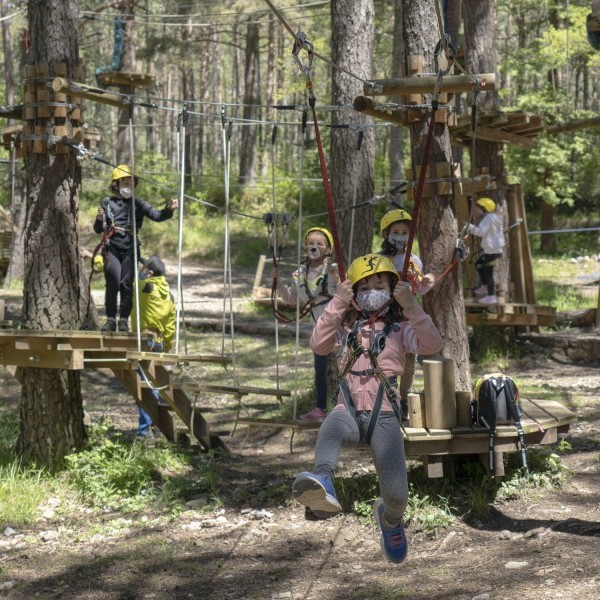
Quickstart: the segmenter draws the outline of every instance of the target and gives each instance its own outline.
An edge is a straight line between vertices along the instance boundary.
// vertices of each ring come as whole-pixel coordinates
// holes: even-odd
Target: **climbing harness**
[[[349,355],[345,366],[338,379],[338,385],[332,401],[335,405],[340,394],[347,410],[356,420],[356,408],[351,396],[346,378],[348,374],[360,377],[375,376],[379,382],[379,385],[374,404],[369,419],[365,441],[370,444],[371,438],[378,420],[384,396],[387,397],[399,421],[401,422],[401,411],[397,400],[396,377],[390,378],[383,374],[378,363],[378,357],[384,349],[388,335],[397,328],[398,324],[386,324],[382,330],[376,331],[373,325],[368,320],[362,322],[371,328],[371,337],[368,349],[364,348],[357,340],[357,334],[360,324],[358,320],[345,336],[337,356],[343,356],[344,348],[348,349]],[[352,368],[360,356],[367,353],[371,363],[371,368],[355,372]]]

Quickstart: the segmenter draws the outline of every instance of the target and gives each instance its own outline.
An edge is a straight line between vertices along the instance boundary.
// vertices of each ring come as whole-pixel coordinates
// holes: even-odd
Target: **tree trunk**
[[[331,156],[329,171],[336,209],[348,207],[371,198],[374,192],[374,162],[375,144],[373,128],[364,130],[364,137],[361,149],[357,149],[358,135],[356,129],[331,129]],[[363,79],[371,78],[374,35],[374,10],[372,0],[332,0],[331,6],[332,20],[332,61]],[[371,251],[373,231],[373,212],[371,206],[335,213],[346,266],[354,258]],[[352,104],[355,97],[362,94],[363,83],[334,67],[332,74],[332,104]],[[349,124],[368,124],[372,121],[356,113],[334,113],[334,120]],[[350,236],[353,217],[354,229],[352,244],[350,248]],[[316,89],[317,111],[320,90]]]
[[[404,0],[395,0],[392,57],[392,65],[391,78],[400,78],[403,74],[403,65],[405,65],[403,31],[403,12]],[[398,185],[405,179],[403,159],[403,131],[401,126],[392,126],[390,130],[389,152],[388,154],[390,166],[390,187],[393,188]],[[400,97],[393,97],[391,101],[401,103]]]
[[[554,221],[555,207],[542,200],[541,205],[541,214],[540,231],[550,231],[554,230]],[[555,234],[548,233],[550,234],[542,234],[540,245],[542,252],[549,254],[556,254],[556,238]]]
[[[495,72],[497,64],[495,0],[463,0],[463,7],[466,50],[466,70],[471,73],[482,73]],[[503,143],[481,140],[476,140],[472,148],[475,154],[471,157],[472,175],[479,175],[485,167],[494,178],[497,190],[489,190],[479,195],[479,197],[490,197],[495,201],[499,211],[503,211],[505,230],[508,226],[508,212],[506,208],[507,184],[504,175],[504,147]],[[507,297],[510,290],[509,248],[507,244],[495,270],[499,295]],[[499,110],[499,100],[497,91],[487,91],[480,94],[477,100],[477,112]],[[477,198],[470,198],[473,203]]]
[[[135,72],[136,61],[135,44],[135,23],[134,18],[135,4],[134,0],[124,0],[120,9],[124,14],[125,24],[123,43],[123,55],[122,72]],[[129,132],[129,126],[131,107],[119,109],[119,123],[117,143],[117,162],[120,164],[132,164],[131,142]],[[135,94],[135,88],[130,86],[120,86],[119,91],[123,94]]]
[[[10,261],[4,283],[4,287],[9,289],[16,280],[23,280],[23,259],[24,211],[22,210],[23,190],[24,179],[18,174],[19,166],[15,164],[10,166],[11,200],[10,212],[13,225],[13,235],[11,243]],[[13,56],[10,29],[10,21],[2,19],[2,40],[4,59],[6,102],[7,106],[14,106],[14,73]],[[0,17],[7,17],[7,2],[0,2]],[[14,120],[8,120],[7,125],[13,124]],[[10,160],[16,159],[11,151]]]
[[[257,119],[258,115],[256,105],[260,104],[259,69],[259,26],[255,23],[249,23],[247,27],[244,82],[244,101],[243,118],[250,120]],[[256,177],[258,126],[254,124],[249,124],[241,128],[241,140],[239,160],[239,184],[246,184]]]
[[[424,307],[431,316],[444,341],[441,355],[454,360],[456,389],[463,391],[470,390],[471,382],[468,341],[463,293],[458,269],[452,269],[446,278],[423,297]],[[441,273],[452,260],[457,234],[457,226],[454,200],[452,195],[438,195],[436,185],[432,195],[421,200],[418,228],[421,256],[426,272]],[[406,2],[404,10],[405,50],[407,56],[419,55],[424,56],[425,70],[433,70],[433,51],[439,38],[436,20],[430,17],[435,14],[434,0]],[[424,113],[422,121],[411,124],[410,128],[414,165],[421,165],[427,160],[428,164],[449,163],[452,159],[449,132],[446,122],[435,125],[432,149],[429,157],[423,157],[425,142],[430,124],[430,114]]]
[[[86,290],[82,288],[82,268],[78,251],[79,241],[78,219],[81,169],[74,153],[56,154],[52,147],[44,154],[27,154],[26,166],[27,180],[23,328],[34,330],[77,330],[85,318]],[[68,451],[80,448],[84,440],[83,412],[79,371],[27,368],[23,370],[20,433],[16,449],[25,462],[46,466],[51,469],[60,468]],[[67,77],[75,79],[78,62],[77,5],[70,0],[49,0],[45,2],[31,0],[28,4],[31,43],[27,64],[46,63],[50,65],[60,62],[67,64]],[[48,134],[53,135],[53,119],[39,117],[28,125],[48,127]],[[66,124],[72,138],[72,124],[68,118]]]

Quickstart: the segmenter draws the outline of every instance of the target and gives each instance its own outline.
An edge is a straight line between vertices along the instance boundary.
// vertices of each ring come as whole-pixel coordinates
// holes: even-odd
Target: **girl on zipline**
[[[406,245],[407,245],[412,218],[411,214],[402,209],[394,209],[386,213],[380,221],[381,234],[383,238],[381,254],[391,259],[398,273],[402,273],[404,266]],[[430,273],[423,275],[423,264],[419,257],[411,252],[409,264],[408,279],[413,283],[413,289],[421,296],[431,289],[436,278]],[[408,395],[411,391],[414,379],[416,364],[416,354],[407,353],[405,361],[404,371],[401,377],[399,389],[400,393],[400,402],[403,420],[408,418]]]
[[[130,166],[123,164],[113,169],[110,187],[111,196],[103,199],[93,225],[96,234],[104,234],[103,241],[104,270],[106,285],[105,298],[106,322],[102,327],[102,331],[113,332],[117,330],[117,301],[120,292],[120,317],[118,323],[118,332],[125,332],[129,331],[128,320],[132,310],[133,282],[136,271],[134,263],[133,213],[135,212],[135,228],[140,230],[145,216],[156,222],[164,221],[171,218],[178,207],[178,198],[172,198],[163,209],[159,210],[148,203],[136,197],[134,211],[131,202],[134,187],[138,182],[138,176],[132,177]]]
[[[491,198],[481,198],[476,201],[474,209],[474,215],[477,225],[470,223],[468,229],[471,234],[482,238],[481,243],[483,252],[475,264],[480,276],[481,284],[474,292],[482,296],[478,302],[484,304],[497,304],[497,299],[495,292],[494,269],[497,258],[501,257],[505,243],[505,237],[503,229],[503,215],[496,211],[496,204]]]
[[[298,294],[301,306],[310,303],[310,314],[315,323],[334,294],[339,281],[339,275],[336,264],[331,261],[333,246],[333,236],[326,228],[314,227],[307,231],[304,238],[306,257],[306,263],[292,274],[293,286],[287,286],[281,282],[277,268],[274,269],[273,276],[278,279],[277,292],[282,301],[295,306]],[[315,408],[298,417],[302,420],[313,421],[322,421],[327,415],[328,392],[327,387],[327,376],[329,361],[329,355],[321,355],[314,353],[314,377],[317,403]]]
[[[319,429],[315,452],[314,472],[301,472],[292,487],[294,497],[320,518],[330,517],[343,510],[335,494],[334,475],[342,445],[356,447],[361,441],[369,444],[378,478],[382,497],[374,503],[373,512],[382,534],[381,545],[389,561],[400,563],[406,558],[407,546],[403,518],[408,499],[408,489],[403,437],[400,426],[400,413],[397,401],[396,378],[402,374],[406,353],[434,354],[442,348],[442,340],[430,317],[423,311],[411,289],[410,283],[399,281],[397,270],[389,259],[379,254],[368,254],[353,261],[347,270],[347,279],[339,285],[334,296],[317,322],[310,340],[310,347],[317,354],[326,355],[337,349],[341,381],[336,396],[336,404]]]

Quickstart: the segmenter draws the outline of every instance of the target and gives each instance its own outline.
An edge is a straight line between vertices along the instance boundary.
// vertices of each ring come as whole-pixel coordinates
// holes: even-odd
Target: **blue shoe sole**
[[[316,517],[321,519],[333,516],[343,509],[335,497],[329,494],[317,479],[306,477],[303,478],[294,482],[292,489],[293,495],[298,502],[308,507]]]

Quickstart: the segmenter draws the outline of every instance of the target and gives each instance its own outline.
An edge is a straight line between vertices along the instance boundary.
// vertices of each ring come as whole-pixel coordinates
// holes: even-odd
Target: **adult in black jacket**
[[[134,263],[133,226],[134,213],[132,206],[133,187],[138,181],[137,177],[132,178],[131,170],[128,165],[120,165],[113,169],[110,188],[111,196],[103,199],[94,223],[94,232],[107,235],[104,271],[106,284],[105,303],[107,320],[101,331],[113,332],[117,330],[117,322],[118,294],[120,297],[118,332],[128,332],[128,319],[132,310],[133,282],[137,267]],[[161,211],[136,196],[135,201],[135,222],[136,230],[140,230],[145,216],[156,222],[164,221],[172,217],[174,210],[178,208],[178,199],[173,197]]]

